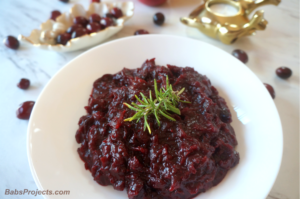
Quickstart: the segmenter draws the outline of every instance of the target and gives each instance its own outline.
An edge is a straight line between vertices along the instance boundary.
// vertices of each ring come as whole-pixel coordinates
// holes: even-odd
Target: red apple
[[[157,6],[162,4],[166,2],[166,0],[138,0],[141,2],[149,6]]]

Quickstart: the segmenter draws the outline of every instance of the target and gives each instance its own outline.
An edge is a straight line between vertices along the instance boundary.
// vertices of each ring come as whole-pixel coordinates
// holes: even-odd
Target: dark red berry
[[[71,38],[76,38],[84,35],[88,33],[86,29],[84,28],[79,28],[75,30],[72,34]]]
[[[248,56],[243,50],[237,49],[233,51],[232,54],[232,55],[244,63],[247,63],[248,61]]]
[[[136,35],[149,34],[149,32],[143,29],[140,29],[138,30],[133,34]]]
[[[63,33],[59,35],[58,36],[56,39],[56,43],[59,44],[66,45],[67,43],[71,38],[71,34],[67,33]]]
[[[228,109],[222,109],[219,114],[219,116],[222,122],[226,123],[230,123],[232,121],[231,116],[231,115]]]
[[[100,3],[102,1],[98,0],[91,0],[92,3]]]
[[[25,90],[29,88],[30,84],[30,80],[24,78],[23,77],[17,85],[20,89],[24,89]]]
[[[272,86],[266,83],[264,83],[265,87],[266,87],[270,94],[273,99],[275,98],[275,91]]]
[[[116,7],[112,8],[113,9],[109,12],[115,17],[113,18],[119,18],[123,16],[123,14],[122,10]]]
[[[36,103],[33,101],[27,101],[23,103],[22,103],[19,108],[18,108],[16,113],[17,117],[17,118],[27,120],[29,119],[34,105]]]
[[[156,13],[153,17],[153,22],[157,25],[162,25],[163,24],[165,20],[165,16],[161,13]]]
[[[100,25],[105,28],[110,26],[114,25],[114,23],[113,19],[106,17],[102,18],[100,21]]]
[[[89,22],[91,23],[95,22],[93,23],[100,23],[101,18],[100,15],[99,15],[95,13],[93,14],[89,17]]]
[[[75,24],[71,26],[67,29],[67,31],[66,32],[70,34],[72,34],[75,30],[79,28],[83,28],[83,26],[79,24]]]
[[[68,3],[70,1],[68,0],[58,0],[65,3]]]
[[[287,78],[291,77],[292,73],[292,70],[290,68],[286,67],[281,67],[277,68],[276,72],[277,76],[283,79],[287,79]]]
[[[8,36],[4,41],[5,46],[7,46],[7,47],[15,50],[19,48],[19,44],[20,45],[18,40],[14,37],[12,36]]]
[[[84,17],[82,16],[78,16],[74,18],[74,24],[79,24],[83,26],[84,27],[86,27],[87,23],[88,25],[88,20]]]
[[[61,15],[61,12],[57,10],[55,10],[51,12],[51,17],[49,18],[53,20],[56,21],[56,18]]]
[[[111,18],[115,18],[113,14],[111,13],[107,13],[106,12],[105,17]]]
[[[89,34],[92,33],[97,32],[101,30],[101,28],[100,24],[96,23],[91,23],[87,25],[87,30]]]

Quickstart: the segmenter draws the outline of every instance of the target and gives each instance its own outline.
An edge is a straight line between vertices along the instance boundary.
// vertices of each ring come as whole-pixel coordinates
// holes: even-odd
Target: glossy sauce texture
[[[152,198],[163,199],[178,198],[191,198],[219,183],[225,176],[227,171],[239,163],[239,154],[233,149],[237,144],[235,133],[230,124],[232,120],[230,112],[224,99],[218,95],[218,91],[212,86],[210,80],[189,67],[182,68],[170,65],[164,67],[156,65],[154,59],[145,61],[141,68],[132,70],[124,68],[121,72],[113,75],[107,74],[95,81],[93,87],[88,104],[85,108],[88,114],[79,119],[79,128],[76,133],[76,141],[82,145],[78,149],[79,156],[85,163],[85,168],[90,170],[95,181],[104,186],[111,185],[117,190],[127,190],[128,197],[133,199]],[[135,111],[128,109],[123,103],[137,102],[135,95],[140,96],[140,91],[148,97],[150,89],[154,98],[153,80],[157,79],[158,87],[165,87],[167,74],[174,90],[179,90],[184,87],[185,91],[181,95],[181,100],[188,101],[192,103],[179,103],[178,107],[182,115],[171,114],[178,121],[174,122],[163,117],[159,118],[162,126],[158,126],[154,116],[147,117],[152,131],[152,135],[143,130],[144,121],[134,122],[124,122],[123,120],[134,115]]]

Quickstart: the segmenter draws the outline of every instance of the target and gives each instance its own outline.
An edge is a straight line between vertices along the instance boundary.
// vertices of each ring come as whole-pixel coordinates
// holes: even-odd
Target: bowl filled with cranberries
[[[133,16],[134,10],[134,3],[129,1],[130,2],[111,2],[91,3],[88,9],[86,11],[83,6],[79,4],[75,4],[70,10],[71,11],[62,14],[58,11],[52,11],[50,19],[43,23],[41,25],[40,29],[34,29],[28,37],[20,35],[18,39],[23,42],[42,49],[64,52],[73,51],[93,46],[100,43],[120,31],[123,27],[125,22]]]
[[[85,198],[92,199],[100,198],[137,199],[149,198],[156,199],[254,199],[265,199],[273,185],[280,167],[283,147],[282,129],[279,116],[272,98],[263,84],[244,64],[233,56],[209,44],[197,40],[174,36],[149,34],[141,36],[134,36],[112,41],[96,47],[79,56],[62,68],[48,83],[35,103],[31,102],[24,103],[18,111],[19,119],[26,119],[32,108],[28,127],[27,148],[30,167],[38,188],[42,190],[69,190],[71,195],[64,195],[64,198],[77,199]],[[56,199],[55,195],[46,195],[46,199]],[[24,89],[28,87],[28,82],[22,81]],[[290,74],[278,72],[286,77]]]

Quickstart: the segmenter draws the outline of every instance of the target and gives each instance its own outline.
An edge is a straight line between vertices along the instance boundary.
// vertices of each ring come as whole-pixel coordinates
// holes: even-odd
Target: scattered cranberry
[[[107,13],[106,12],[105,17],[111,18],[115,18],[113,14],[111,13]]]
[[[83,26],[79,24],[76,24],[72,25],[72,26],[68,28],[66,32],[70,34],[72,34],[75,30],[79,28],[83,28]]]
[[[114,7],[110,12],[114,17],[115,18],[119,18],[123,16],[123,14],[122,10],[116,7]]]
[[[96,23],[100,23],[101,18],[100,15],[97,14],[96,13],[92,14],[89,18],[89,22],[91,23],[95,22]]]
[[[87,25],[87,30],[89,34],[92,33],[93,33],[97,32],[101,30],[101,28],[100,24],[96,23],[91,23]]]
[[[57,10],[55,10],[51,12],[51,17],[49,18],[53,20],[56,21],[56,18],[61,15],[61,12]]]
[[[31,117],[30,116],[31,112],[35,103],[34,101],[27,101],[23,103],[22,103],[19,108],[18,108],[16,113],[17,117],[17,118],[27,120]]]
[[[111,18],[105,17],[100,20],[100,25],[104,27],[105,28],[113,25],[114,23],[113,19]]]
[[[100,3],[102,1],[98,0],[91,0],[92,3]]]
[[[58,0],[65,3],[68,3],[70,1],[68,0]]]
[[[17,85],[20,89],[24,89],[25,90],[29,88],[30,84],[30,80],[24,78],[23,77]]]
[[[71,39],[71,34],[67,33],[65,33],[58,35],[58,37],[56,39],[56,43],[59,44],[66,45],[69,40]]]
[[[266,83],[264,83],[265,87],[266,87],[270,94],[273,99],[275,98],[275,91],[272,86]]]
[[[19,48],[19,42],[16,38],[12,36],[8,36],[4,41],[5,46],[7,46],[7,47],[15,50]]]
[[[78,16],[74,18],[74,24],[79,24],[83,26],[84,27],[86,27],[87,23],[88,25],[88,20],[84,17],[82,16]]]
[[[84,28],[79,28],[75,30],[72,34],[71,38],[76,38],[84,35],[88,33],[86,29]]]
[[[149,32],[143,29],[140,29],[138,30],[133,34],[136,35],[149,34]]]
[[[276,71],[277,76],[283,79],[287,79],[287,78],[291,77],[292,73],[292,70],[290,68],[286,67],[279,67]]]
[[[153,22],[157,25],[162,25],[163,24],[165,20],[165,16],[161,13],[156,13],[153,17]]]
[[[232,55],[244,63],[247,63],[248,61],[248,56],[243,50],[237,49],[233,51],[232,54]]]

